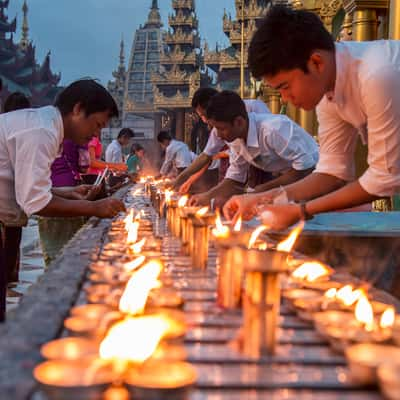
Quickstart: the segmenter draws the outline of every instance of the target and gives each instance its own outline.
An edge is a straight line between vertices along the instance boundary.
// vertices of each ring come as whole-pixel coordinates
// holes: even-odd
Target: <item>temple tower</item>
[[[124,96],[126,77],[125,57],[124,48],[124,41],[121,37],[119,60],[119,64],[116,70],[112,72],[112,76],[114,77],[114,81],[109,81],[108,85],[108,89],[114,98],[118,106],[120,113],[119,118],[111,120],[111,125],[114,127],[118,127],[122,126],[122,118],[123,110]]]
[[[165,54],[161,56],[161,69],[160,73],[153,74],[152,81],[154,85],[154,106],[169,113],[164,119],[163,126],[171,129],[177,139],[188,141],[192,124],[191,107],[191,100],[194,93],[200,86],[201,80],[200,68],[201,64],[200,38],[198,31],[198,20],[196,14],[194,0],[172,0],[173,14],[169,16],[169,30],[165,37],[165,42],[168,48]]]
[[[58,86],[61,76],[52,72],[50,66],[50,51],[46,56],[43,62],[39,64],[36,59],[35,48],[30,40],[28,34],[29,30],[27,16],[28,8],[25,0],[23,7],[23,19],[21,40],[18,44],[14,40],[17,24],[16,18],[10,21],[7,15],[7,11],[9,4],[9,0],[0,0],[0,77],[3,83],[3,88],[0,94],[0,102],[2,102],[13,92],[18,91],[26,95],[34,106],[38,106],[52,104],[57,93],[60,89]]]
[[[230,42],[230,46],[224,49],[219,49],[217,44],[215,50],[210,50],[208,44],[205,44],[204,55],[204,61],[206,65],[218,74],[216,85],[220,89],[234,90],[240,93],[241,71],[241,66],[243,62],[244,80],[244,97],[254,97],[255,83],[251,81],[248,69],[247,62],[248,47],[251,39],[258,25],[258,21],[262,19],[266,12],[270,0],[235,0],[235,8],[236,14],[234,18],[225,11],[223,17],[223,30]],[[242,27],[243,29],[243,47],[244,53],[242,59]]]

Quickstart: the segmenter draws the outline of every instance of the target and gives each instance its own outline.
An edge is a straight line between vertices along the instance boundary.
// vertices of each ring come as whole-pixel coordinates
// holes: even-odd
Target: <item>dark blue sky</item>
[[[147,19],[151,0],[27,0],[29,11],[30,38],[36,46],[38,59],[42,61],[48,50],[52,53],[52,65],[54,72],[62,72],[62,84],[66,84],[80,77],[89,76],[100,79],[104,84],[111,78],[111,73],[116,67],[118,63],[120,37],[124,36],[126,47],[126,58],[128,59],[134,31]],[[225,7],[228,12],[234,13],[234,0],[197,0],[196,4],[200,25],[200,34],[213,47],[217,41],[222,44],[226,44],[227,40],[222,31],[222,16]],[[18,16],[18,23],[16,39],[19,39],[22,19],[22,13],[21,9],[23,0],[10,0],[9,17]],[[159,0],[159,7],[166,27],[168,14],[172,13],[171,0]]]

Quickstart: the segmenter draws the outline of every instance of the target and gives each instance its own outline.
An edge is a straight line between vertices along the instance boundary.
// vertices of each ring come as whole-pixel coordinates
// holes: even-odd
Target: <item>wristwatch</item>
[[[300,210],[300,215],[302,220],[309,220],[313,218],[313,215],[309,214],[307,211],[306,206],[307,202],[305,201],[301,201],[299,202]]]

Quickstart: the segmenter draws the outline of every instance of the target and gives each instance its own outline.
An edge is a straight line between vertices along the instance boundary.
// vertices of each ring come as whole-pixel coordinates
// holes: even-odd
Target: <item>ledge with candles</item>
[[[37,349],[41,345],[42,363],[36,355],[30,365],[35,365],[36,392],[31,396],[32,388],[19,398],[32,400],[55,399],[164,399],[250,398],[254,395],[293,399],[309,398],[380,399],[379,388],[365,389],[364,384],[380,384],[385,394],[395,393],[399,368],[389,363],[386,354],[400,350],[400,320],[396,313],[399,304],[380,301],[372,287],[348,275],[338,274],[331,266],[292,250],[303,228],[300,224],[283,241],[272,240],[265,226],[254,229],[240,223],[233,227],[222,220],[218,212],[186,206],[186,199],[166,190],[165,184],[149,177],[130,189],[121,192],[129,212],[110,221],[92,222],[91,227],[77,234],[86,236],[86,248],[79,248],[78,239],[68,247],[58,266],[79,264],[82,268],[73,293],[63,309],[63,316],[50,334],[29,342]]]

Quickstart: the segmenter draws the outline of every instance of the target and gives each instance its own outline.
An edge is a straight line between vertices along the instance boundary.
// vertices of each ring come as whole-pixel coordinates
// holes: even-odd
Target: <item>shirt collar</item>
[[[249,120],[249,125],[247,139],[247,145],[248,147],[252,147],[259,148],[258,131],[257,133],[256,118],[253,112],[248,114]]]
[[[333,102],[339,105],[339,106],[343,106],[345,101],[345,87],[347,79],[348,70],[350,62],[350,57],[351,57],[347,48],[343,43],[335,43],[335,51],[336,73],[335,86],[334,90],[326,93],[326,97],[329,102]]]

